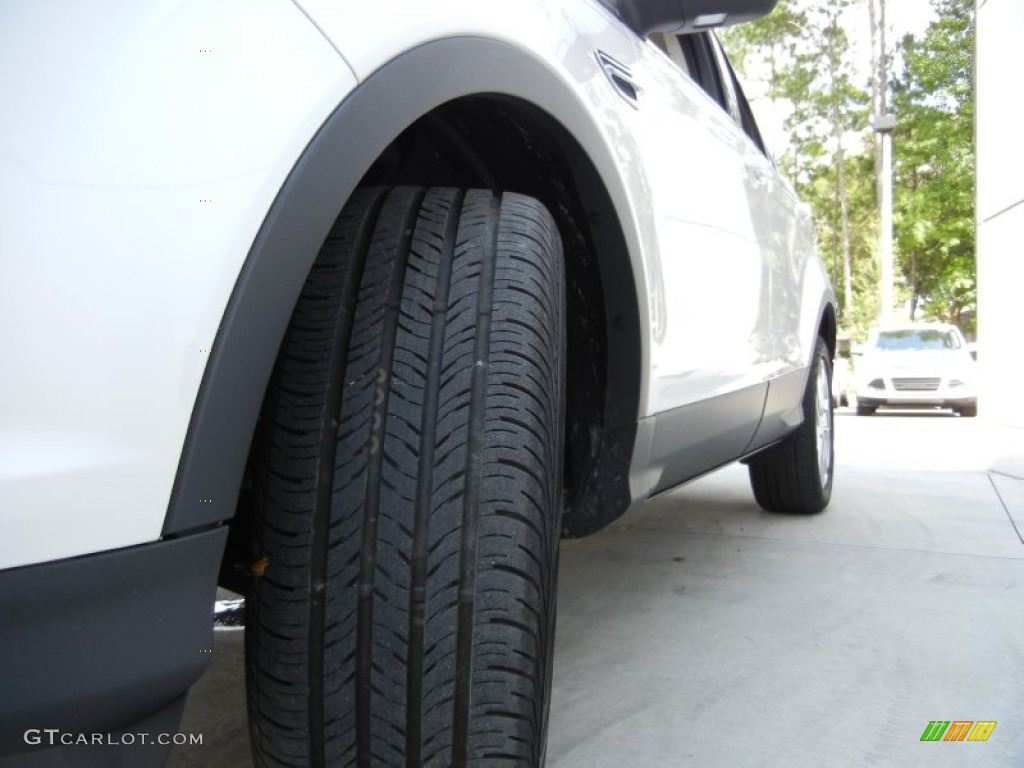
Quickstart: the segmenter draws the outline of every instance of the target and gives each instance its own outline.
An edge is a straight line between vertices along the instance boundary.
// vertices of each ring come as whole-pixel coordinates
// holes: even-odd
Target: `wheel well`
[[[631,502],[628,477],[638,412],[641,358],[638,298],[625,238],[610,197],[594,165],[570,133],[545,112],[522,100],[495,95],[461,97],[435,108],[401,133],[375,160],[358,187],[408,185],[486,188],[529,195],[542,201],[557,221],[565,255],[567,325],[567,393],[563,535],[580,536],[597,530],[621,515]],[[251,522],[254,515],[250,475],[247,469],[221,575],[224,586],[240,586],[236,574],[252,561]],[[250,451],[250,460],[261,431],[257,430]]]
[[[567,321],[567,391],[572,394],[567,403],[566,446],[566,522],[571,528],[605,439],[606,409],[610,387],[620,401],[632,402],[629,417],[635,421],[639,384],[639,360],[620,359],[631,350],[638,350],[639,329],[635,290],[626,290],[633,281],[624,239],[609,197],[584,152],[554,120],[522,100],[477,95],[449,102],[420,119],[397,139],[371,168],[362,184],[482,187],[531,195],[545,204],[558,223],[566,259]],[[610,331],[610,322],[631,336],[634,344],[618,347]],[[617,286],[616,297],[609,296],[609,286]],[[628,466],[617,468],[624,474]]]
[[[638,301],[626,242],[615,209],[596,169],[572,135],[545,112],[522,100],[494,95],[466,97],[451,101],[426,114],[401,134],[376,161],[359,185],[413,185],[481,187],[530,195],[543,202],[558,223],[565,256],[567,319],[567,389],[564,534],[582,536],[616,519],[629,505],[628,472],[638,413],[640,370],[640,337]]]

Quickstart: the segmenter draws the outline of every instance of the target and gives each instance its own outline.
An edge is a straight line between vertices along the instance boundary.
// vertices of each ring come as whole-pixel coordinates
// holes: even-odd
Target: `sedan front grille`
[[[892,381],[893,388],[897,391],[935,391],[940,387],[941,378],[893,378]]]

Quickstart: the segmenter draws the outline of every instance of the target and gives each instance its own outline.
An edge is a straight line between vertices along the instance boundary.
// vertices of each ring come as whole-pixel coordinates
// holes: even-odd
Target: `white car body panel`
[[[355,85],[355,77],[325,39],[291,2],[272,0],[227,5],[178,0],[149,3],[111,2],[44,4],[25,1],[5,4],[0,29],[0,90],[5,96],[4,120],[0,122],[0,253],[3,257],[0,285],[0,357],[5,363],[0,386],[0,569],[152,541],[160,537],[175,473],[210,346],[252,240],[293,164],[326,116]]]
[[[0,197],[10,218],[0,228],[0,323],[2,360],[16,362],[0,380],[0,569],[143,543],[159,538],[208,353],[249,248],[281,186],[318,127],[354,87],[403,52],[435,40],[469,36],[502,41],[528,52],[568,86],[589,114],[626,194],[616,200],[640,301],[640,420],[759,384],[808,366],[830,287],[815,252],[809,218],[796,215],[795,199],[770,163],[723,110],[652,45],[638,39],[595,0],[526,0],[518,4],[448,0],[427,4],[398,0],[267,0],[215,6],[193,0],[67,5],[61,25],[53,25],[53,9],[24,1],[6,5],[0,32],[0,83],[10,108],[0,127]],[[597,61],[598,50],[628,67],[641,93],[634,105],[614,87]]]
[[[770,228],[770,221],[757,221],[745,184],[747,138],[732,119],[669,61],[650,46],[643,46],[644,55],[634,73],[643,91],[639,107],[629,115],[639,163],[646,172],[652,216],[657,233],[657,258],[649,269],[659,275],[664,294],[660,314],[651,316],[651,413],[662,412],[765,381],[773,368],[769,334],[756,334],[759,318],[767,316],[767,295],[762,295],[762,245],[757,234]],[[726,302],[732,309],[723,313]]]

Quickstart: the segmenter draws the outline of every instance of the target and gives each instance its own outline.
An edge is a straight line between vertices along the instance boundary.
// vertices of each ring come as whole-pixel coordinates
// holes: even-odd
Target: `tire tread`
[[[258,543],[270,563],[255,589],[247,652],[251,733],[258,765],[465,765],[485,758],[542,764],[553,631],[564,390],[564,314],[561,249],[554,221],[540,203],[524,196],[476,190],[397,188],[359,192],[340,215],[302,292],[280,354],[265,404],[257,465]]]

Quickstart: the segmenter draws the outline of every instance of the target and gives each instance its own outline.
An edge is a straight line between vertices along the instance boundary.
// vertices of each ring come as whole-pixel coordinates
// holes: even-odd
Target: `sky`
[[[896,40],[904,33],[909,32],[916,34],[922,32],[934,17],[933,9],[927,0],[889,0],[886,5],[887,18],[891,20],[897,35]],[[867,25],[865,21],[864,35],[867,35]]]
[[[917,35],[922,34],[930,21],[935,18],[934,11],[929,0],[885,0],[887,29],[886,46],[891,52],[906,33]],[[866,0],[860,0],[850,11],[844,25],[852,45],[858,52],[858,60],[869,61],[870,40],[869,17]],[[863,77],[868,77],[867,66]]]

